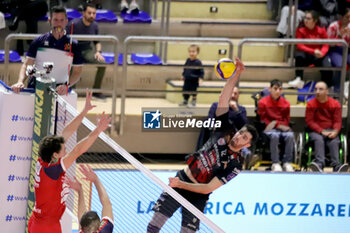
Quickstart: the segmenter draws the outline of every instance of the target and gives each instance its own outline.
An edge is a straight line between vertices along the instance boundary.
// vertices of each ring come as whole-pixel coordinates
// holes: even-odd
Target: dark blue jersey
[[[37,51],[41,48],[48,48],[55,49],[67,52],[71,51],[70,50],[70,37],[66,35],[65,35],[61,38],[57,40],[54,37],[51,33],[46,33],[34,39],[31,44],[28,50],[26,55],[31,58],[35,59],[37,55]],[[78,48],[78,44],[76,40],[72,40],[72,47],[71,52],[73,56],[73,65],[82,65],[83,63],[83,59],[81,55],[80,49]]]

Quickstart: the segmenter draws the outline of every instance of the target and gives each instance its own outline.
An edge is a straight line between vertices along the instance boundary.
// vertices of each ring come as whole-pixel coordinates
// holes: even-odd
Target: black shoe
[[[341,164],[343,165],[339,166],[337,170],[336,170],[338,173],[343,172],[348,172],[349,167],[348,164]]]
[[[101,93],[93,93],[93,98],[102,100],[106,100],[107,97],[103,94]]]
[[[322,174],[323,170],[317,163],[313,162],[311,162],[309,166],[310,169],[314,172],[321,172]]]

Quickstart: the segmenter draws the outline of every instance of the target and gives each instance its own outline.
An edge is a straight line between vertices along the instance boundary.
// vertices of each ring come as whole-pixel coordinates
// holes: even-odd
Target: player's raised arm
[[[111,120],[111,118],[103,112],[99,120],[99,122],[97,126],[88,136],[83,139],[75,146],[73,150],[66,155],[62,160],[63,161],[64,169],[68,169],[78,157],[88,150],[88,149],[95,141],[98,137],[100,133],[107,129]]]
[[[102,204],[102,218],[105,217],[109,217],[112,222],[114,221],[113,214],[112,205],[107,193],[103,185],[96,174],[91,168],[89,165],[81,165],[79,169],[83,173],[85,177],[84,179],[93,182],[97,190],[101,204]]]
[[[240,75],[245,69],[245,68],[242,62],[237,58],[235,58],[236,66],[236,72],[234,76],[227,81],[223,89],[219,98],[219,101],[218,106],[216,112],[216,116],[219,116],[225,114],[229,109],[229,102],[232,95],[233,89],[236,84],[238,81]]]
[[[97,106],[91,104],[92,95],[93,93],[87,89],[86,92],[86,100],[84,108],[79,115],[76,116],[63,130],[62,135],[66,141],[70,138],[73,133],[76,132],[83,119],[89,111],[95,107]]]

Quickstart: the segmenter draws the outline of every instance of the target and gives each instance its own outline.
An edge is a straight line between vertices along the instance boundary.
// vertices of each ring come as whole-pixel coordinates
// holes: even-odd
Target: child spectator
[[[340,19],[337,21],[331,23],[327,30],[328,35],[330,39],[344,39],[350,46],[350,8],[346,8],[340,12]],[[335,46],[331,46],[328,55],[330,57],[332,66],[335,67],[340,67],[342,66],[342,62],[343,50],[341,46],[333,45]],[[334,74],[333,81],[334,91],[338,93],[340,86],[340,77],[341,73],[337,70]],[[349,66],[350,64],[350,55],[348,52],[347,63]]]
[[[190,91],[194,92],[196,91],[198,86],[203,80],[204,74],[204,70],[202,69],[191,69],[185,68],[182,74],[182,76],[181,80],[184,80],[183,91]],[[189,45],[188,51],[189,55],[185,63],[185,66],[202,66],[201,62],[197,57],[200,51],[200,49],[198,45]],[[185,100],[178,105],[183,106],[189,105],[188,106],[191,107],[195,107],[196,105],[196,100],[197,96],[196,94],[192,94],[192,102],[188,105],[189,96],[191,95],[187,94],[183,94],[184,99]]]
[[[331,67],[331,63],[329,57],[326,55],[329,49],[329,44],[297,44],[297,50],[295,54],[295,63],[296,67],[306,67],[312,64],[319,67]],[[315,11],[306,12],[304,20],[304,26],[298,28],[296,32],[296,38],[301,39],[327,39],[328,37],[326,29],[317,25],[319,22],[319,14]],[[288,82],[289,85],[293,87],[302,88],[304,84],[303,77],[303,70],[296,70],[295,72],[296,76],[295,80]],[[327,85],[330,85],[332,81],[332,71],[321,71],[321,80],[327,83]]]

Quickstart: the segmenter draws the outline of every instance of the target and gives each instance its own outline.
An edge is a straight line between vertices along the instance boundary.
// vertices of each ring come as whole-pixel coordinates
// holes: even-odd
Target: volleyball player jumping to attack
[[[228,121],[228,116],[229,104],[235,84],[237,83],[239,76],[244,70],[244,64],[236,57],[236,74],[226,82],[221,94],[216,112],[217,120],[221,120],[221,127],[214,130],[222,133],[213,135],[204,145],[201,149],[187,157],[187,162],[188,166],[184,169],[178,172],[175,178],[169,178],[170,185],[180,194],[201,211],[203,212],[211,192],[212,192],[235,177],[239,173],[242,168],[243,158],[240,152],[243,147],[249,147],[251,143],[257,139],[258,135],[256,129],[250,125],[245,125],[237,132]],[[167,221],[180,206],[180,204],[164,191],[153,208],[154,214],[147,228],[147,233],[157,233]],[[190,213],[187,209],[183,208],[182,213],[181,233],[195,233],[199,228],[199,219]]]
[[[76,132],[83,119],[89,111],[95,107],[91,103],[92,93],[87,90],[85,106],[81,113],[74,118],[64,129],[61,136],[52,135],[44,137],[39,144],[39,157],[36,166],[36,171],[34,187],[35,187],[35,205],[30,219],[28,225],[28,233],[62,233],[60,221],[66,207],[65,202],[69,193],[69,186],[64,182],[65,172],[74,162],[78,157],[88,150],[98,137],[100,133],[108,128],[111,118],[103,113],[100,118],[96,128],[86,137],[77,143],[71,152],[66,153],[64,142],[69,139],[74,132]]]

